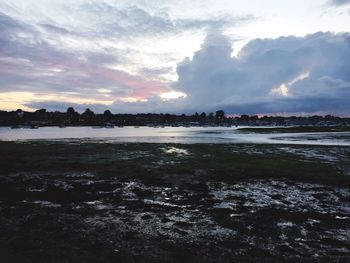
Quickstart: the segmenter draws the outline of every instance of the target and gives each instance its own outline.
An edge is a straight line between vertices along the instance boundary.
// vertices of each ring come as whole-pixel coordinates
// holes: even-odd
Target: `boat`
[[[104,123],[104,128],[114,128],[115,126],[114,125],[110,123],[106,123],[105,125]]]

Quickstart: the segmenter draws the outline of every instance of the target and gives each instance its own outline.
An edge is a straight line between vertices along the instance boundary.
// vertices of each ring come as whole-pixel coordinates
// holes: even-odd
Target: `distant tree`
[[[333,120],[336,118],[334,116],[330,115],[326,115],[325,118],[327,121]]]
[[[215,117],[218,119],[223,119],[225,116],[225,112],[223,110],[220,110],[216,111]]]
[[[76,112],[73,107],[69,107],[67,110],[67,114],[70,115],[72,115],[76,113]]]
[[[80,114],[79,113],[75,111],[73,107],[69,107],[66,112],[65,121],[67,123],[71,124],[75,124],[79,123],[79,118]]]
[[[249,116],[245,114],[244,114],[240,116],[240,120],[243,121],[248,121],[249,120]]]
[[[49,115],[46,110],[47,109],[39,109],[34,112],[31,117],[33,121],[49,122]]]
[[[83,119],[85,122],[85,123],[89,124],[93,124],[95,117],[95,115],[93,111],[91,111],[88,107],[82,115]]]
[[[199,121],[203,123],[206,122],[206,117],[207,117],[205,112],[202,112],[199,116]]]
[[[36,110],[35,113],[40,114],[45,114],[46,113],[46,109],[38,109],[40,110]]]
[[[167,123],[168,123],[172,122],[172,118],[171,114],[167,113],[163,116],[163,121]]]
[[[250,115],[250,120],[255,121],[259,120],[259,117],[256,115],[252,115],[251,117]]]
[[[15,112],[17,116],[22,117],[24,114],[23,110],[21,109],[17,109]]]
[[[113,117],[113,115],[110,110],[105,110],[102,116],[101,117],[104,122],[111,122]]]
[[[112,116],[112,114],[110,110],[105,110],[103,115],[106,117],[108,117]]]
[[[199,116],[198,112],[195,112],[194,116],[193,117],[193,121],[198,122],[199,120]]]
[[[93,111],[91,111],[88,107],[82,115],[85,116],[94,116],[95,115]]]

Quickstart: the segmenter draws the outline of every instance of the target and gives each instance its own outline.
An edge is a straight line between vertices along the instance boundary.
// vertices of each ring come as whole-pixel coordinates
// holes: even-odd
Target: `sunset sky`
[[[42,108],[64,111],[71,105],[80,112],[88,107],[98,113],[109,108],[113,113],[126,112],[135,113],[148,112],[179,113],[208,112],[222,109],[229,114],[273,114],[294,115],[321,114],[350,115],[350,0],[236,0],[117,0],[0,0],[0,110],[34,110]]]

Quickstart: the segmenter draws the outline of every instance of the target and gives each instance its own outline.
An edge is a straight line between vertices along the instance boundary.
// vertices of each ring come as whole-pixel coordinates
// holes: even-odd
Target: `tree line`
[[[77,112],[73,107],[69,107],[65,112],[61,112],[57,111],[51,112],[44,109],[40,109],[33,112],[23,111],[19,109],[15,111],[0,111],[0,126],[7,126],[26,125],[49,126],[104,126],[108,125],[112,126],[116,125],[120,126],[143,125],[157,126],[158,125],[239,125],[329,125],[350,124],[350,118],[343,118],[330,115],[324,116],[317,116],[303,117],[293,116],[289,117],[271,116],[244,115],[236,116],[227,116],[223,110],[218,110],[215,112],[208,113],[203,112],[199,114],[198,112],[191,115],[181,114],[182,115],[170,114],[157,114],[153,113],[143,114],[113,114],[110,110],[106,110],[101,114],[97,114],[88,108],[82,113]]]

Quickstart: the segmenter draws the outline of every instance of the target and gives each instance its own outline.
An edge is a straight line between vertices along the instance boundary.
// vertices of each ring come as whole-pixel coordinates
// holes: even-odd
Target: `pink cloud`
[[[85,88],[91,88],[90,80],[96,82],[96,89],[103,87],[105,85],[119,87],[124,87],[130,89],[127,97],[134,97],[140,99],[146,99],[161,93],[171,91],[170,87],[165,83],[161,81],[151,80],[147,80],[145,77],[141,76],[132,75],[123,71],[109,68],[102,66],[87,63],[87,62],[76,59],[64,62],[59,61],[59,62],[47,60],[43,63],[52,68],[56,68],[64,70],[67,74],[63,78],[64,82],[69,82],[76,87]],[[57,74],[57,79],[54,81],[57,86],[63,80],[58,78],[61,75]]]

